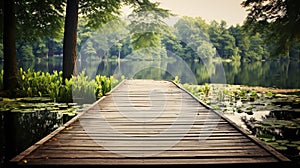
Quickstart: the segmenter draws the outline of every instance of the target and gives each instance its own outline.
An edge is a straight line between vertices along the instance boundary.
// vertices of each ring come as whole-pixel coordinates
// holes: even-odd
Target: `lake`
[[[211,62],[187,61],[179,59],[172,59],[174,60],[150,61],[126,60],[121,60],[120,64],[116,61],[111,60],[107,61],[91,60],[87,62],[78,62],[78,71],[86,71],[87,74],[92,77],[98,74],[110,76],[112,75],[119,76],[123,75],[128,78],[134,78],[138,79],[142,78],[147,79],[156,79],[173,80],[175,76],[179,76],[183,84],[186,82],[194,84],[215,83],[223,83],[243,85],[268,87],[287,88],[300,88],[300,62],[284,61],[234,62]],[[26,69],[30,68],[39,71],[47,71],[51,73],[55,70],[60,71],[62,70],[62,59],[57,59],[46,61],[42,60],[28,61],[19,61],[19,67]],[[0,63],[0,70],[4,66]]]
[[[182,83],[188,82],[193,84],[216,83],[223,83],[243,85],[285,88],[300,88],[300,62],[285,61],[243,62],[223,62],[199,61],[186,61],[179,59],[173,59],[171,60],[155,61],[121,60],[120,62],[111,60],[105,61],[93,60],[82,62],[78,62],[78,72],[84,71],[92,78],[97,74],[119,77],[123,75],[127,78],[142,79],[173,80],[175,76],[179,77]],[[12,116],[16,122],[8,125],[12,127],[9,131],[12,135],[12,143],[19,144],[19,146],[14,146],[13,153],[18,153],[26,148],[59,126],[63,123],[62,118],[56,114],[47,112],[49,113],[19,113]],[[43,60],[27,61],[19,61],[19,67],[25,69],[29,68],[38,71],[52,72],[55,70],[62,71],[62,59],[58,58],[47,61]],[[3,123],[4,113],[1,113],[0,117],[1,121],[1,142],[1,154],[5,148],[3,145],[5,140],[3,135],[6,130]],[[4,154],[0,159],[2,166],[4,159]],[[3,69],[3,64],[0,62],[0,69]]]

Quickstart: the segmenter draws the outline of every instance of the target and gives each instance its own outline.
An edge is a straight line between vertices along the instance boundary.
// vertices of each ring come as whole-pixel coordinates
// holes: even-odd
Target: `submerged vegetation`
[[[295,94],[300,92],[300,89],[284,89],[268,88],[221,84],[209,84],[201,85],[179,84],[184,88],[194,95],[200,100],[215,110],[222,113],[227,117],[256,136],[261,140],[293,160],[300,160],[300,96]],[[181,80],[176,76],[174,82],[178,83]]]

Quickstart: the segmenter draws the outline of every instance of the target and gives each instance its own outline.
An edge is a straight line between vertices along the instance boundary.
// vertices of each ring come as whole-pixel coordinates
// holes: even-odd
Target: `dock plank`
[[[96,102],[90,107],[67,123],[11,160],[15,166],[62,166],[66,165],[75,166],[116,165],[176,165],[186,164],[209,165],[221,165],[260,164],[267,164],[286,163],[290,160],[261,143],[251,136],[247,134],[220,114],[214,111],[198,100],[189,93],[171,82],[165,81],[143,80],[127,80],[123,82],[111,92]]]

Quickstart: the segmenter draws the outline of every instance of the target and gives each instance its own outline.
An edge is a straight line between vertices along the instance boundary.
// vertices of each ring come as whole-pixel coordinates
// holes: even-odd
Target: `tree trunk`
[[[5,0],[4,3],[4,14],[3,41],[4,62],[4,73],[3,80],[4,90],[6,90],[10,91],[10,96],[15,93],[17,86],[17,71],[16,50],[16,24],[15,9],[15,5],[14,0]]]
[[[121,74],[121,68],[120,61],[121,53],[121,49],[122,48],[118,47],[118,74]]]
[[[70,79],[73,74],[77,75],[74,72],[76,67],[76,61],[77,57],[76,52],[77,32],[78,18],[78,6],[79,0],[67,0],[66,14],[65,21],[64,35],[63,48],[63,79]]]
[[[53,47],[54,47],[54,43],[52,39],[47,39],[47,41],[46,45],[48,49],[47,55],[47,59],[49,57],[53,57],[54,56],[54,52]]]

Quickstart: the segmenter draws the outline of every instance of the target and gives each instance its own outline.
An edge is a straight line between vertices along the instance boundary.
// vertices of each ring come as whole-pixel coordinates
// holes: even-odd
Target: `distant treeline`
[[[218,22],[214,21],[207,23],[200,17],[193,18],[191,17],[181,17],[172,27],[162,28],[167,30],[155,33],[157,38],[153,38],[153,34],[148,40],[144,33],[142,40],[134,41],[134,46],[131,33],[129,25],[123,20],[121,24],[109,25],[110,27],[117,26],[119,31],[106,33],[109,29],[102,31],[96,31],[83,26],[85,22],[79,18],[78,37],[78,42],[77,46],[79,58],[83,59],[94,58],[92,59],[103,58],[124,58],[130,56],[130,58],[147,60],[168,58],[172,55],[176,55],[185,59],[207,59],[219,57],[225,59],[251,61],[269,59],[273,58],[280,59],[287,59],[300,60],[300,43],[294,44],[286,54],[273,54],[274,45],[264,37],[264,33],[254,32],[249,30],[243,25],[228,26],[225,21]],[[60,38],[46,38],[38,40],[34,42],[21,41],[17,41],[17,59],[29,60],[38,57],[42,58],[45,57],[62,56],[63,48],[63,36]],[[0,47],[0,59],[3,59],[3,45],[1,40]],[[147,48],[140,47],[138,52],[135,46],[143,46],[144,43],[150,43]],[[153,47],[149,47],[153,42]]]

